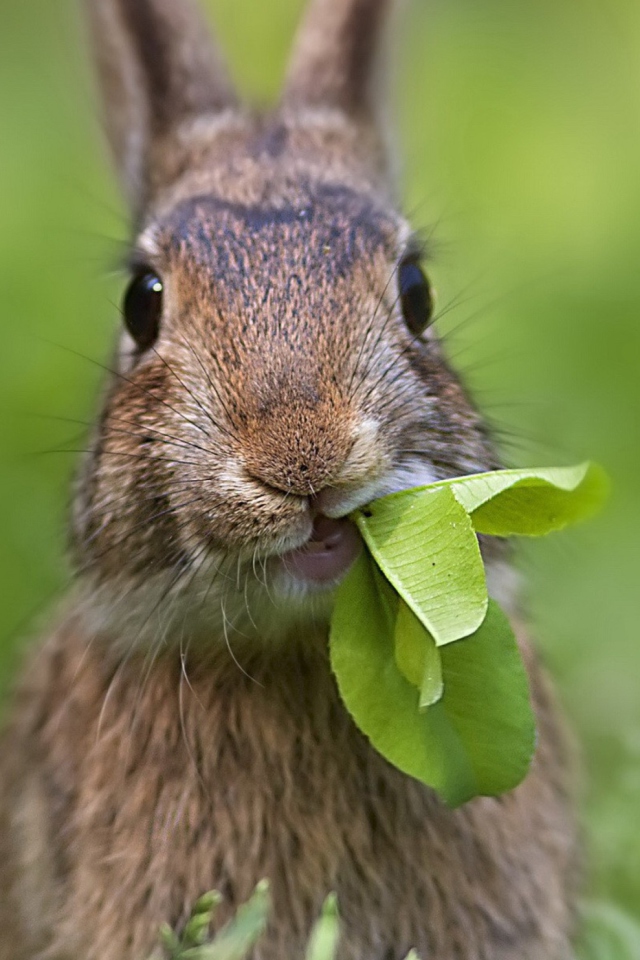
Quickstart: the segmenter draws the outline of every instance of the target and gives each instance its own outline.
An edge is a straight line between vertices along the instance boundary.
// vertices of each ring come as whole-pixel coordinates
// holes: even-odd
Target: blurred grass
[[[433,242],[431,273],[439,292],[449,349],[504,438],[505,458],[515,464],[561,463],[592,456],[607,465],[616,489],[607,513],[589,527],[522,550],[532,619],[583,747],[588,774],[585,807],[591,856],[591,890],[640,919],[640,722],[638,616],[640,612],[640,514],[636,500],[640,460],[640,7],[636,0],[540,0],[528,5],[496,0],[415,0],[407,20],[398,73],[399,129],[405,160],[405,207]],[[116,272],[127,235],[126,218],[102,154],[75,3],[70,0],[5,0],[0,11],[0,277],[2,344],[0,352],[0,591],[0,686],[6,686],[21,639],[34,632],[67,576],[63,558],[65,503],[75,455],[43,451],[84,447],[83,426],[49,417],[88,420],[96,406],[103,363],[111,350],[122,280]],[[244,90],[265,101],[276,93],[300,4],[295,0],[209,0],[218,27]]]

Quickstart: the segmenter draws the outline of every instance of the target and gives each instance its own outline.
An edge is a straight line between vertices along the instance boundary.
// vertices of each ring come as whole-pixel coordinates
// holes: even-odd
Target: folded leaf
[[[528,678],[512,629],[506,616],[495,601],[490,600],[486,619],[474,635],[441,650],[444,685],[443,705],[449,719],[465,746],[469,760],[474,770],[479,794],[497,795],[515,788],[525,777],[533,758],[536,737],[535,720],[530,701]]]
[[[487,591],[483,564],[474,530],[466,511],[447,487],[435,489],[424,488],[417,497],[413,491],[389,496],[373,502],[365,512],[357,511],[355,519],[369,549],[385,576],[424,625],[439,646],[452,642],[470,634],[483,622],[487,607]]]
[[[608,491],[608,481],[605,473],[598,465],[589,462],[570,467],[501,470],[451,479],[384,498],[391,512],[407,510],[402,498],[420,498],[425,494],[437,489],[449,489],[471,517],[474,528],[479,533],[506,537],[514,535],[541,536],[592,516],[602,505]]]
[[[379,752],[400,769],[436,789],[453,806],[480,794],[498,794],[514,788],[525,777],[534,751],[535,723],[529,700],[527,676],[509,622],[495,602],[489,601],[477,534],[539,536],[589,516],[600,506],[608,489],[605,474],[597,465],[583,464],[575,467],[498,471],[447,480],[387,496],[352,514],[370,551],[359,560],[338,591],[331,629],[331,657],[341,696],[355,721]]]
[[[330,645],[331,661],[341,697],[357,725],[384,757],[401,770],[434,788],[452,803],[461,802],[477,793],[475,778],[459,737],[437,705],[421,713],[419,709],[419,691],[399,672],[394,655],[394,632],[398,598],[377,571],[370,557],[364,553],[356,563],[339,588],[331,626]]]
[[[396,663],[403,674],[420,692],[419,706],[422,709],[432,705],[442,697],[443,690],[442,667],[440,654],[433,638],[411,610],[404,602],[400,600],[394,634]]]
[[[438,791],[449,805],[456,806],[479,794],[495,795],[515,787],[525,776],[533,754],[535,727],[529,700],[526,674],[508,621],[497,605],[491,601],[486,620],[473,636],[440,648],[445,693],[440,701],[424,710],[419,709],[420,693],[397,667],[394,639],[400,600],[378,572],[368,555],[360,558],[338,591],[330,638],[331,660],[342,699],[361,730],[368,736],[374,747],[394,765]]]

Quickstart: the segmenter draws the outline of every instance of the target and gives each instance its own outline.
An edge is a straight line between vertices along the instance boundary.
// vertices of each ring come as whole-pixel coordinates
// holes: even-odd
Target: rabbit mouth
[[[310,503],[313,526],[308,539],[301,545],[280,554],[275,558],[280,571],[285,571],[287,581],[312,589],[321,590],[337,586],[362,552],[363,542],[354,522],[348,518],[348,514],[374,499],[415,486],[428,484],[437,479],[430,465],[417,463],[402,466],[384,477],[374,481],[348,495],[341,491],[328,487],[312,498]]]
[[[279,559],[286,572],[296,580],[321,586],[326,585],[333,585],[343,578],[362,551],[362,541],[355,525],[347,519],[335,519],[319,514],[314,520],[310,539],[300,547],[282,554]]]

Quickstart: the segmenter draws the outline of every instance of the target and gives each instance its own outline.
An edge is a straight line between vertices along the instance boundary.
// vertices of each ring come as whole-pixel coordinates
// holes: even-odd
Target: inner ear
[[[350,119],[377,131],[381,142],[386,142],[384,124],[386,97],[386,71],[391,14],[398,5],[397,0],[311,0],[297,34],[283,94],[283,105],[297,109],[327,109],[340,111]]]
[[[201,12],[193,0],[86,0],[108,138],[120,177],[133,211],[138,214],[148,201],[150,185],[158,181],[157,159],[167,147],[172,132],[189,120],[204,115],[211,115],[237,105],[236,94]]]

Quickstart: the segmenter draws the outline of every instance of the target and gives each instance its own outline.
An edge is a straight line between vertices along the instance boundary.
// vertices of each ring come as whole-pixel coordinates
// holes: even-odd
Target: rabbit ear
[[[338,110],[357,122],[378,124],[381,99],[380,83],[390,16],[398,0],[311,0],[297,35],[283,97],[284,103],[293,107],[326,108]]]
[[[176,128],[185,121],[203,114],[214,114],[237,103],[236,96],[220,57],[211,40],[206,23],[192,0],[85,0],[97,63],[108,137],[124,187],[133,209],[139,212],[147,202],[150,183],[155,179],[154,154]]]

